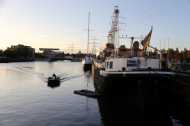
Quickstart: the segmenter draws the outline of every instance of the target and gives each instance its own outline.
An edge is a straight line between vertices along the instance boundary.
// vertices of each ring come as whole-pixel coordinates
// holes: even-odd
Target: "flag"
[[[150,45],[150,41],[152,33],[153,28],[152,26],[150,31],[145,37],[142,41],[141,43],[143,47],[144,50],[148,48],[147,47]]]

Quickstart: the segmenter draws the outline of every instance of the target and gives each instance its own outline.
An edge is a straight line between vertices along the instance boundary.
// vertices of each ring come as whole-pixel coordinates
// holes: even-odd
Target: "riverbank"
[[[14,58],[4,57],[0,57],[0,63],[4,63],[17,62],[32,62],[36,60],[33,58]]]
[[[77,58],[69,59],[65,58],[59,59],[53,58],[55,59],[41,58],[34,58],[36,59],[32,58],[10,58],[4,57],[2,58],[1,56],[0,61],[0,63],[12,63],[16,62],[14,63],[19,62],[27,62],[42,61],[47,62],[62,61],[67,61],[76,62],[80,62],[83,60],[81,58]]]

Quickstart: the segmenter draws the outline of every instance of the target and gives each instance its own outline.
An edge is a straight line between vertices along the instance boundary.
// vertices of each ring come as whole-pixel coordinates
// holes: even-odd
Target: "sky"
[[[190,0],[0,0],[0,48],[4,49],[10,45],[23,44],[31,46],[37,49],[42,47],[53,48],[68,49],[72,47],[77,50],[82,50],[86,48],[87,44],[87,36],[88,12],[91,11],[91,31],[90,33],[91,43],[95,38],[97,43],[96,46],[101,48],[107,41],[107,33],[110,29],[111,19],[112,13],[115,5],[118,5],[120,10],[120,23],[121,33],[126,34],[129,36],[141,37],[147,34],[153,25],[153,31],[151,44],[159,48],[179,48],[181,49],[186,48],[190,49]],[[124,43],[129,46],[129,41],[120,40]]]

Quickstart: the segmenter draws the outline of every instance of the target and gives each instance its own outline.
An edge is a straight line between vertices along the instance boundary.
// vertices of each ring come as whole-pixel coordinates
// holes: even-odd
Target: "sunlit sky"
[[[0,0],[0,48],[4,49],[10,45],[21,44],[29,45],[35,48],[47,47],[51,47],[65,49],[72,46],[76,49],[81,49],[86,48],[87,40],[87,21],[88,11],[91,10],[91,39],[97,39],[97,46],[103,46],[106,42],[106,35],[110,28],[111,16],[115,5],[119,5],[121,20],[121,31],[126,33],[129,36],[145,36],[149,31],[152,24],[154,26],[151,44],[158,47],[173,48],[190,48],[190,0]]]

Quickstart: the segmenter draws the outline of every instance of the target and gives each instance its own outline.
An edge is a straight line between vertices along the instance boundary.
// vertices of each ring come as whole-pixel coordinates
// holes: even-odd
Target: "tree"
[[[19,44],[19,45],[8,47],[4,52],[5,56],[12,58],[34,58],[34,56],[35,50],[29,46],[27,46]]]

